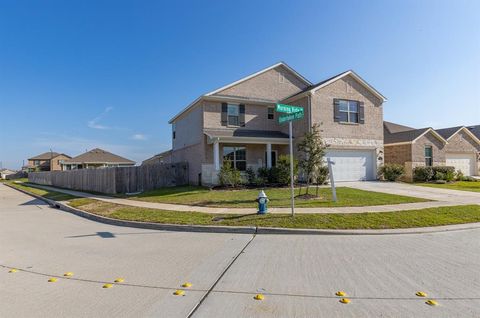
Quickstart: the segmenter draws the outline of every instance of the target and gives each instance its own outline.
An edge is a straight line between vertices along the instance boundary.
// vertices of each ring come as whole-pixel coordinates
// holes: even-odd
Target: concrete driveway
[[[410,196],[432,200],[446,202],[464,204],[480,204],[480,192],[474,192],[464,191],[418,186],[406,183],[371,181],[366,182],[342,182],[337,184],[337,186],[343,186],[362,190],[380,192],[392,194]]]
[[[41,202],[0,184],[0,317],[184,317],[476,317],[480,316],[480,230],[474,230],[428,234],[363,236],[248,235],[169,232],[135,229],[100,224],[50,208]],[[415,291],[425,291],[439,302],[439,306],[433,307],[426,305],[424,299],[415,296]],[[193,290],[187,290],[185,296],[173,296],[173,291],[186,281],[191,281]],[[338,290],[344,290],[352,298],[349,305],[340,304],[334,294]],[[125,278],[125,283],[109,289],[102,289],[103,283],[112,281],[119,276]],[[46,281],[53,275],[59,276],[68,271],[75,272],[72,279],[59,278],[54,284]],[[257,301],[252,298],[257,291],[265,294],[265,300]],[[7,273],[10,267],[20,268],[17,273]]]

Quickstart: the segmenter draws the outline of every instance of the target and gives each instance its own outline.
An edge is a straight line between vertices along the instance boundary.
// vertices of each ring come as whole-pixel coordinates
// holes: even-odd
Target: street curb
[[[409,228],[374,230],[363,229],[355,230],[305,229],[258,227],[215,226],[168,224],[122,220],[109,218],[74,208],[60,202],[45,198],[22,189],[3,183],[4,185],[45,202],[54,208],[94,221],[111,225],[136,228],[159,230],[167,231],[188,232],[225,233],[248,234],[281,235],[390,235],[413,234],[419,234],[445,232],[476,229],[480,229],[480,222],[430,227]]]

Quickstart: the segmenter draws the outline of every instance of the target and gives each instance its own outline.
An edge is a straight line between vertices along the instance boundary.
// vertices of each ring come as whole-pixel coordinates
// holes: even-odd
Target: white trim
[[[200,96],[191,103],[188,106],[183,109],[176,115],[171,119],[170,119],[168,123],[170,124],[174,121],[184,113],[188,111],[191,108],[198,102],[202,100],[203,96]]]
[[[431,133],[438,139],[446,144],[448,144],[448,141],[446,140],[432,128],[428,128],[428,129],[412,141],[412,143],[416,142],[419,139],[425,135],[429,132],[433,132]]]
[[[241,83],[268,71],[275,68],[279,66],[283,66],[298,77],[299,78],[306,84],[308,85],[312,85],[312,83],[305,78],[286,64],[284,62],[280,62],[254,73],[234,82],[219,88],[204,95],[206,96],[210,96],[224,90]]]
[[[463,126],[459,129],[449,137],[446,140],[448,141],[449,140],[458,133],[463,130],[465,130],[467,134],[479,144],[480,144],[480,139],[477,138],[467,127]]]
[[[245,144],[265,144],[269,143],[274,144],[281,144],[285,145],[289,144],[288,138],[273,138],[251,137],[221,137],[211,136],[205,133],[209,137],[206,143],[211,144],[217,141],[223,143],[227,143],[238,144],[236,143]]]
[[[384,144],[384,147],[391,146],[404,145],[408,144],[412,144],[412,142],[410,141],[406,142],[401,142],[386,144]]]
[[[344,72],[324,83],[320,85],[302,93],[298,95],[293,96],[284,100],[285,102],[289,101],[303,97],[308,94],[312,94],[318,90],[348,75],[350,75],[371,92],[385,103],[388,99],[384,96],[364,80],[357,74],[352,70],[348,71]]]

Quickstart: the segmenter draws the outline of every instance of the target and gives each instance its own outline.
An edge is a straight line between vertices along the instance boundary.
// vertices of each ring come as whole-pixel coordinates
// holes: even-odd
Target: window
[[[34,165],[36,166],[40,165],[40,161],[38,160],[34,160]]]
[[[276,167],[277,159],[277,151],[272,151],[271,153],[272,167]],[[265,167],[267,167],[267,152],[265,152]]]
[[[425,165],[428,166],[432,166],[433,160],[432,146],[425,146]]]
[[[233,167],[234,168],[240,171],[245,171],[246,169],[246,148],[244,147],[223,147],[223,160],[227,160],[231,162]]]
[[[274,113],[275,109],[273,107],[269,107],[268,110],[267,117],[268,119],[272,119],[273,121],[274,117]]]
[[[229,104],[228,105],[227,111],[228,119],[228,125],[237,126],[239,126],[239,105]]]
[[[359,103],[358,101],[338,100],[339,106],[340,122],[357,123],[359,123]]]
[[[279,83],[285,83],[285,77],[283,73],[279,73]]]
[[[172,138],[175,139],[176,137],[176,124],[174,123],[172,123]]]

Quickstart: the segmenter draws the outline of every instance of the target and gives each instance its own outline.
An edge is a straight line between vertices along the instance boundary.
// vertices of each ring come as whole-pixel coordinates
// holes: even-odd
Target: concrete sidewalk
[[[398,204],[354,207],[326,207],[304,208],[295,208],[296,213],[306,214],[345,213],[385,212],[401,211],[439,207],[474,204],[480,204],[480,195],[471,197],[467,194],[468,200],[457,194],[458,195],[447,196],[450,200]],[[88,198],[111,203],[137,207],[184,212],[196,212],[226,214],[252,214],[257,212],[256,208],[224,208],[208,207],[184,205],[148,202],[125,199],[93,194],[71,190],[61,189],[53,187],[40,185],[35,185],[35,187],[68,194],[79,197]],[[391,193],[392,188],[385,187],[386,183],[382,183],[382,187],[369,186],[369,191]],[[274,208],[269,208],[269,213],[286,214],[291,212],[290,208]],[[427,195],[420,190],[416,191],[424,196],[413,194],[411,188],[408,194],[400,193],[404,195],[423,197]],[[348,183],[351,188],[362,188],[356,183]],[[399,184],[402,186],[412,187],[416,190],[421,187]],[[461,192],[462,191],[448,190],[447,191]],[[359,185],[367,184],[365,181]],[[433,188],[425,188],[429,191]],[[445,194],[440,195],[445,198]],[[439,198],[439,194],[434,197]]]

